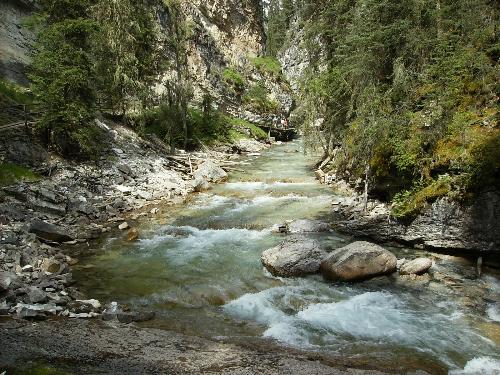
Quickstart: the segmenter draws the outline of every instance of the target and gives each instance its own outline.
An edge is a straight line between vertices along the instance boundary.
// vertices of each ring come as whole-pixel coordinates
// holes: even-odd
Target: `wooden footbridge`
[[[260,129],[261,128],[268,133],[269,137],[273,137],[278,141],[282,141],[284,142],[289,141],[295,138],[297,134],[296,129],[292,127],[280,127],[265,125],[259,125]]]
[[[11,105],[7,106],[0,106],[0,132],[23,127],[27,129],[38,121],[39,113],[35,112],[31,110],[25,105]]]

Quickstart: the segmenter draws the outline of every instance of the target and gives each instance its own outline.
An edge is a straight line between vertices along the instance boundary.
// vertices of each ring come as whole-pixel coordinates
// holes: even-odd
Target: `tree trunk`
[[[363,202],[364,207],[364,212],[367,212],[368,198],[369,183],[370,165],[371,164],[367,163],[365,171],[364,191],[364,199],[363,197],[364,203]]]

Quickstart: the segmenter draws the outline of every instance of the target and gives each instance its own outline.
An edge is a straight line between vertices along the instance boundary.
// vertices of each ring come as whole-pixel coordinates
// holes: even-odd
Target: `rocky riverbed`
[[[138,234],[133,223],[142,217],[159,215],[170,206],[183,202],[190,193],[206,189],[210,183],[224,181],[228,173],[218,165],[229,166],[235,163],[239,153],[259,151],[268,146],[253,140],[243,140],[237,145],[190,154],[182,153],[174,157],[170,156],[162,144],[153,138],[144,139],[128,128],[118,124],[106,125],[100,121],[100,126],[107,131],[111,144],[111,152],[94,163],[81,163],[71,162],[46,153],[41,147],[29,143],[30,138],[21,130],[16,142],[11,142],[7,151],[11,157],[23,159],[18,162],[29,164],[46,176],[36,182],[15,184],[0,189],[0,314],[15,314],[20,317],[41,319],[56,315],[85,318],[94,317],[103,310],[98,301],[88,300],[74,285],[70,268],[78,263],[78,259],[69,255],[75,245],[91,247],[92,241],[110,231],[121,231],[127,234],[129,240],[137,240]]]

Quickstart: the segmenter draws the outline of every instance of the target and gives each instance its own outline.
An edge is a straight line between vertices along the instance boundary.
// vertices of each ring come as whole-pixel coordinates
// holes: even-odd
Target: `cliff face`
[[[219,102],[227,96],[222,83],[222,72],[227,66],[242,67],[248,65],[250,57],[255,57],[262,53],[265,39],[264,35],[262,7],[260,0],[246,0],[242,1],[224,0],[208,0],[182,1],[183,10],[187,18],[187,22],[192,25],[193,35],[189,42],[188,50],[189,76],[195,79],[191,82],[193,87],[196,100],[200,100],[204,93],[208,92]],[[164,33],[168,34],[171,26],[168,17],[160,17],[160,27]]]
[[[216,92],[219,81],[218,77],[225,66],[243,66],[248,63],[248,57],[256,56],[262,53],[264,40],[263,15],[260,0],[233,1],[229,0],[191,1],[183,0],[182,5],[188,21],[192,25],[193,33],[189,47],[189,63],[190,75],[195,78],[194,87],[198,89],[203,88]],[[0,2],[0,76],[19,83],[27,84],[26,75],[26,67],[30,61],[30,53],[34,39],[34,34],[22,25],[35,9],[34,2],[29,0],[9,0]],[[160,30],[167,35],[170,30],[170,19],[160,4],[158,8],[158,21]]]
[[[32,12],[34,8],[34,1],[22,0],[4,0],[0,2],[0,77],[23,84],[27,84],[26,73],[26,68],[30,61],[29,55],[34,39],[33,33],[23,26],[23,22]]]

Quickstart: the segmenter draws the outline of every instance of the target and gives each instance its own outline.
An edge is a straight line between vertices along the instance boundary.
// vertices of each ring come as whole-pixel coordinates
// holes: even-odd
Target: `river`
[[[474,295],[476,289],[480,295],[499,287],[498,279],[488,274],[481,282],[474,280],[474,265],[463,259],[404,248],[389,248],[399,257],[432,256],[435,261],[433,280],[426,282],[400,280],[397,275],[382,277],[360,283],[327,283],[318,275],[302,278],[284,279],[273,277],[261,266],[260,257],[262,251],[279,243],[286,236],[272,231],[273,225],[296,219],[328,219],[335,192],[315,181],[312,167],[317,158],[303,154],[302,143],[298,140],[266,150],[260,157],[250,158],[243,172],[232,173],[228,182],[196,195],[183,205],[166,208],[158,219],[143,222],[140,227],[141,237],[138,242],[126,242],[120,234],[111,235],[77,266],[74,273],[80,288],[89,295],[104,302],[117,301],[133,307],[157,311],[155,320],[141,324],[209,338],[222,337],[235,342],[264,342],[271,340],[282,345],[309,351],[321,352],[332,358],[350,358],[362,364],[401,372],[420,368],[434,374],[485,368],[491,370],[500,364],[498,312],[495,305],[477,305]],[[333,232],[312,235],[328,249],[335,249],[355,239]]]

